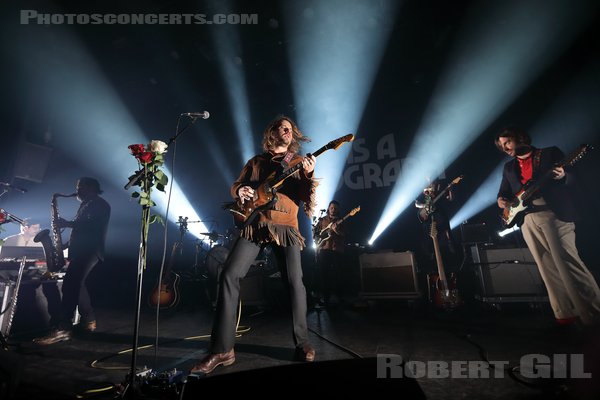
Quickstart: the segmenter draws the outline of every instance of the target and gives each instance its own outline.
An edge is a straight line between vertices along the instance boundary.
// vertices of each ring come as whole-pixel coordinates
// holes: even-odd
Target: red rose
[[[140,162],[145,163],[149,163],[151,160],[152,162],[153,154],[152,152],[143,152],[141,153],[136,155],[136,157]]]
[[[132,155],[136,156],[136,157],[145,151],[145,148],[143,144],[133,144],[127,147],[130,149]]]

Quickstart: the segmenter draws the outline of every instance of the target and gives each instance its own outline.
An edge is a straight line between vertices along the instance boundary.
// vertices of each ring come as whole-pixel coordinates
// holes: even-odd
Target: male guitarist
[[[263,134],[263,153],[254,157],[247,162],[231,189],[231,194],[235,200],[243,202],[252,202],[264,187],[263,183],[274,173],[278,174],[293,165],[302,164],[302,168],[298,170],[279,186],[276,193],[276,200],[271,208],[261,211],[255,219],[241,230],[239,239],[235,243],[226,261],[220,278],[216,312],[211,338],[210,354],[192,368],[190,372],[208,374],[220,365],[227,366],[235,362],[234,346],[240,281],[246,274],[259,252],[262,246],[271,245],[282,272],[282,277],[289,288],[293,321],[293,337],[297,353],[303,361],[314,361],[315,351],[309,342],[306,315],[307,311],[306,292],[302,280],[301,251],[305,243],[298,226],[299,203],[304,201],[304,211],[310,215],[314,206],[314,196],[317,184],[313,176],[316,159],[313,155],[301,156],[297,154],[301,142],[309,141],[290,118],[282,116],[277,118],[267,126]]]
[[[329,204],[327,210],[327,214],[318,221],[314,228],[314,234],[317,245],[317,271],[321,278],[320,283],[324,305],[329,307],[330,301],[334,303],[339,300],[340,294],[340,281],[341,275],[340,271],[345,247],[345,230],[340,218],[340,203],[333,199]]]
[[[523,236],[535,260],[546,287],[554,314],[559,324],[570,324],[578,321],[586,325],[591,325],[600,321],[600,288],[577,252],[575,232],[576,209],[571,196],[572,190],[572,176],[562,166],[557,166],[564,157],[562,152],[557,146],[540,149],[531,146],[531,139],[521,128],[504,128],[495,137],[496,148],[514,158],[504,165],[502,180],[497,198],[499,208],[508,209],[514,206],[516,195],[523,187],[532,184],[547,174],[551,177],[530,200],[529,206],[524,212],[525,216],[521,226]]]

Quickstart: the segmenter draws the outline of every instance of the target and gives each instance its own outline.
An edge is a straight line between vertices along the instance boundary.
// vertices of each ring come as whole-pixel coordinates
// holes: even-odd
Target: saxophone
[[[34,242],[41,242],[45,252],[47,268],[49,273],[55,273],[61,270],[65,265],[65,261],[63,251],[63,246],[61,233],[61,229],[57,226],[57,222],[60,217],[58,210],[57,197],[73,197],[77,196],[77,192],[67,195],[56,193],[52,195],[51,206],[51,224],[52,238],[50,238],[50,230],[46,229],[39,232],[34,238]]]

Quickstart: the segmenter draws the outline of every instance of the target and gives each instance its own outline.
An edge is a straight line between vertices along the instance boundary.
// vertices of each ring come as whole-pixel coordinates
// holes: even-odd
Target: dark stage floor
[[[392,300],[362,301],[353,299],[335,307],[308,311],[311,340],[317,351],[317,361],[311,364],[296,361],[291,336],[291,322],[284,306],[244,307],[236,349],[236,362],[232,366],[219,368],[208,378],[188,377],[181,398],[202,398],[210,387],[246,393],[250,390],[267,391],[279,380],[300,382],[297,390],[318,393],[325,384],[338,393],[356,391],[359,384],[392,385],[397,397],[434,399],[465,398],[527,399],[544,398],[597,398],[600,360],[600,345],[596,331],[555,327],[547,304],[535,308],[527,304],[505,304],[500,310],[480,303],[455,311],[434,311],[418,301]],[[0,369],[18,381],[15,399],[66,399],[78,396],[106,399],[116,396],[112,386],[123,382],[130,367],[134,311],[106,307],[98,310],[98,331],[50,346],[41,346],[31,343],[34,332],[15,332],[9,339],[10,349],[0,353]],[[139,350],[137,364],[140,368],[146,366],[158,372],[177,370],[187,375],[189,368],[206,354],[213,310],[210,306],[182,307],[161,313],[159,349],[156,356],[153,346]],[[142,385],[140,398],[178,397],[182,386],[161,384],[157,378]],[[153,345],[155,332],[155,313],[145,308],[141,314],[139,345]],[[526,369],[534,359],[537,364],[548,364],[545,356],[550,358],[555,378],[543,378],[551,372],[547,365],[540,365],[532,372],[542,377],[524,377],[517,368]],[[401,377],[409,367],[415,368],[417,379]],[[591,373],[592,377],[564,379],[564,375],[577,375]],[[565,359],[571,368],[563,369]]]

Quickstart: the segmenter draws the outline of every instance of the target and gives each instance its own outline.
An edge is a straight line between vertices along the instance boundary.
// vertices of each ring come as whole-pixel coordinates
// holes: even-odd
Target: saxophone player
[[[81,329],[90,332],[96,330],[96,321],[94,313],[86,286],[86,278],[94,267],[104,259],[105,242],[110,214],[110,205],[99,195],[103,192],[97,179],[89,177],[82,177],[76,182],[76,195],[81,204],[74,219],[70,221],[60,218],[55,222],[59,228],[71,228],[70,241],[64,246],[69,248],[70,262],[63,281],[62,290],[61,313],[60,320],[49,335],[41,338],[33,339],[37,344],[47,345],[71,339],[73,327],[73,316],[78,305],[81,316]]]

